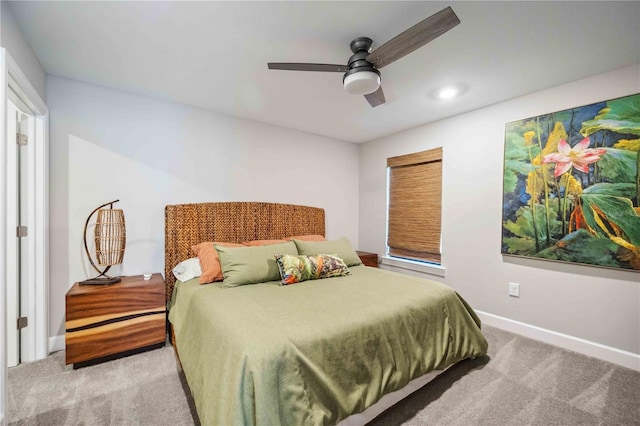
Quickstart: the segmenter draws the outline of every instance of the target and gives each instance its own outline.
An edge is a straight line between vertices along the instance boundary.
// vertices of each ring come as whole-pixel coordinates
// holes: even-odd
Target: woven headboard
[[[286,204],[254,202],[214,202],[208,203],[169,205],[165,206],[165,277],[167,302],[171,297],[175,281],[172,269],[180,262],[194,256],[191,246],[207,241],[228,242],[241,242],[262,239],[280,239],[290,236],[316,234],[325,236],[325,216],[324,209],[313,207]]]

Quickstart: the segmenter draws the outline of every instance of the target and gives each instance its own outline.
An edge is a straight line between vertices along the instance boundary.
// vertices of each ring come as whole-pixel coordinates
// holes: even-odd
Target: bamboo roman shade
[[[388,158],[387,163],[389,174],[388,232],[387,245],[389,249],[389,255],[432,262],[440,263],[441,211],[442,177],[442,148],[429,150],[406,155]]]

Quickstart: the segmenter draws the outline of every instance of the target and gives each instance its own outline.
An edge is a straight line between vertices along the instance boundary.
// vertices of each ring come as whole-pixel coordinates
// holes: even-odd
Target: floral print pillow
[[[336,255],[322,254],[317,255],[275,255],[276,261],[280,270],[281,278],[281,283],[285,285],[297,283],[303,281],[349,275],[349,270],[344,261]]]

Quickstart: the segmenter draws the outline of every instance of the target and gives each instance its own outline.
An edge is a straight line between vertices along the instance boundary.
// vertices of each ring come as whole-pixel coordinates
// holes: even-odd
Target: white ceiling
[[[546,88],[640,62],[640,2],[505,2],[379,1],[327,2],[171,2],[13,1],[9,6],[48,74],[78,80],[347,141],[362,142]],[[342,74],[267,70],[267,62],[311,62],[345,64],[350,55],[349,42],[358,35],[374,39],[374,49],[412,25],[450,5],[462,23],[434,41],[381,70],[387,103],[374,109],[360,96],[349,95],[342,89]],[[467,88],[460,98],[439,102],[430,96],[434,89],[453,82]]]

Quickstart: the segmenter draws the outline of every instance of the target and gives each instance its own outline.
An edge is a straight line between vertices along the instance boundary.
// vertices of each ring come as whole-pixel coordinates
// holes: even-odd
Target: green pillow
[[[287,243],[247,247],[233,247],[215,246],[219,256],[223,277],[222,287],[234,287],[249,284],[280,280],[280,271],[275,259],[275,255],[282,254],[298,255],[296,246],[292,241]]]
[[[362,265],[362,262],[346,237],[344,237],[338,240],[322,241],[305,241],[293,239],[300,255],[331,254],[336,255],[342,259],[343,259],[347,266],[355,266]]]

